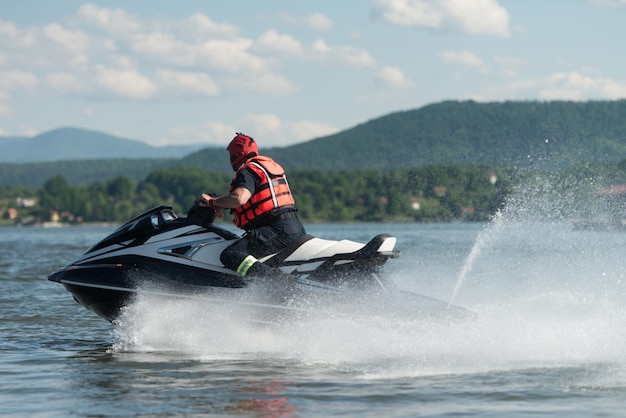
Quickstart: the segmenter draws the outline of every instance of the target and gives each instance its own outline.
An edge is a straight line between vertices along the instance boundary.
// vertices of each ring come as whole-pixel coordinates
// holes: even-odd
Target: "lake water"
[[[74,302],[62,286],[46,280],[48,274],[72,260],[113,229],[104,227],[36,228],[0,228],[0,415],[20,417],[148,416],[285,417],[447,417],[458,416],[499,417],[556,416],[560,417],[623,416],[626,405],[626,232],[576,231],[567,222],[537,223],[499,218],[487,224],[366,224],[308,225],[308,232],[326,238],[346,238],[362,242],[381,232],[396,234],[402,257],[390,261],[385,270],[401,288],[449,301],[473,310],[478,316],[472,321],[453,323],[382,318],[374,323],[357,318],[307,319],[279,329],[254,327],[210,317],[200,301],[153,306],[149,304],[131,309],[120,326],[111,325]]]

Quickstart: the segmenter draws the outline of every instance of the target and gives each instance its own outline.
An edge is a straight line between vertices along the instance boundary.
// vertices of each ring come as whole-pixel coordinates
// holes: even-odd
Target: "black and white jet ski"
[[[205,298],[208,304],[219,306],[238,304],[264,307],[273,312],[314,311],[312,300],[339,300],[345,314],[368,314],[391,305],[400,306],[399,312],[426,314],[464,315],[467,311],[458,307],[449,307],[445,302],[400,290],[380,272],[388,259],[400,256],[395,248],[396,238],[389,235],[378,235],[365,244],[347,240],[328,240],[306,235],[292,245],[279,252],[260,259],[269,266],[276,267],[286,274],[277,281],[262,279],[245,280],[220,262],[220,253],[240,237],[226,229],[214,224],[215,214],[210,208],[192,209],[187,217],[178,217],[170,206],[161,206],[145,212],[120,227],[89,249],[79,258],[49,276],[49,280],[62,284],[80,304],[112,322],[116,320],[124,306],[131,304],[138,293],[144,292],[173,297]]]

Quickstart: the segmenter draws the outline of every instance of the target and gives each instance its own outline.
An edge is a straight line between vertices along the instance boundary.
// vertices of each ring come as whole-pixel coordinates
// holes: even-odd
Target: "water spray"
[[[460,271],[458,277],[448,304],[448,310],[452,306],[459,291],[468,273],[472,268],[474,263],[485,247],[492,242],[502,228],[503,220],[503,215],[502,211],[498,210],[493,217],[491,223],[488,224],[487,227],[480,232],[473,246]]]

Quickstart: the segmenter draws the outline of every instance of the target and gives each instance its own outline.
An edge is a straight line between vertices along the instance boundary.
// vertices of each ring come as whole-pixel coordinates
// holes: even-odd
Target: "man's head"
[[[236,135],[227,147],[230,157],[230,162],[232,167],[235,171],[240,167],[243,162],[252,157],[258,155],[258,147],[253,138],[242,133],[236,133]]]

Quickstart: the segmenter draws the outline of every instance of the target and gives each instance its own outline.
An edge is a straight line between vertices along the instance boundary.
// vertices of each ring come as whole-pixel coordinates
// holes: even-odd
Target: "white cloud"
[[[442,51],[439,55],[445,62],[453,64],[458,64],[472,68],[477,70],[483,74],[487,74],[489,71],[488,65],[481,59],[472,53],[467,51],[463,51],[459,52],[455,51]]]
[[[273,114],[250,114],[241,119],[241,124],[243,131],[252,136],[258,141],[260,147],[267,147],[285,146],[338,132],[338,128],[326,124],[303,120],[286,122],[282,122],[278,116]]]
[[[50,86],[56,90],[63,92],[80,93],[83,91],[83,84],[81,80],[76,75],[66,72],[55,72],[46,75],[45,80],[46,84]]]
[[[245,116],[242,120],[242,124],[247,127],[245,132],[251,135],[251,136],[261,138],[270,136],[279,133],[281,128],[281,121],[278,116],[271,114],[252,114]]]
[[[374,19],[395,25],[423,27],[434,29],[445,29],[454,30],[476,35],[487,35],[505,37],[510,35],[508,12],[494,0],[375,0],[372,6],[371,14]]]
[[[205,69],[217,69],[226,72],[264,71],[267,66],[263,59],[247,52],[254,41],[237,36],[238,30],[234,25],[217,23],[202,13],[196,13],[187,19],[175,20],[143,19],[135,18],[122,9],[107,9],[91,4],[81,6],[76,15],[76,22],[101,30],[113,38],[102,41],[107,48],[115,50],[129,50],[136,54],[139,59],[147,59],[156,64],[163,64],[187,67],[199,67]]]
[[[403,72],[399,69],[395,67],[387,67],[382,68],[376,75],[375,79],[375,83],[380,87],[384,88],[401,89],[408,88],[412,86],[412,82],[406,78]]]
[[[269,114],[249,114],[238,119],[234,125],[215,121],[211,121],[196,127],[190,126],[171,129],[168,134],[151,142],[154,145],[197,143],[225,147],[230,142],[237,132],[243,132],[253,137],[258,141],[261,152],[265,148],[286,146],[339,132],[338,128],[327,124],[304,120],[283,122],[277,115]]]
[[[313,139],[333,134],[338,132],[341,130],[337,127],[325,123],[321,123],[303,120],[292,122],[287,124],[288,134],[291,139],[287,138],[286,141],[283,141],[283,145],[289,145],[293,144],[295,140],[299,142]]]
[[[243,38],[239,38],[234,40],[226,40],[214,39],[208,40],[197,46],[193,46],[190,50],[194,56],[197,64],[206,68],[218,69],[225,72],[235,72],[240,73],[261,72],[267,70],[267,65],[264,60],[251,54],[248,50],[252,44],[251,40]]]
[[[60,94],[84,95],[91,98],[101,95],[123,99],[139,100],[156,97],[163,99],[200,96],[213,97],[222,94],[259,93],[277,96],[292,95],[300,90],[293,80],[275,71],[283,66],[282,60],[286,57],[294,57],[307,61],[323,62],[329,65],[343,64],[353,68],[376,68],[376,61],[368,51],[347,45],[328,45],[321,39],[305,49],[297,38],[274,29],[265,30],[255,39],[239,36],[237,26],[217,22],[199,12],[185,19],[169,20],[162,18],[139,18],[122,9],[105,8],[94,4],[85,4],[79,8],[69,23],[73,29],[55,22],[22,30],[10,22],[0,21],[0,44],[12,45],[0,58],[26,73],[28,68],[32,76],[30,83],[32,89],[38,77]],[[332,20],[319,12],[296,18],[300,24],[319,30],[332,29]],[[28,80],[19,81],[14,73],[12,78],[5,79],[4,84],[27,86]],[[19,39],[30,39],[27,43],[16,44]]]
[[[333,29],[334,24],[333,20],[321,13],[317,12],[308,15],[302,16],[293,15],[289,13],[280,13],[279,16],[285,21],[291,24],[295,25],[308,27],[310,29],[319,31],[323,31],[327,32]]]
[[[205,124],[206,131],[211,135],[212,141],[209,141],[218,144],[223,144],[225,147],[234,138],[238,130],[234,127],[225,123],[213,121]]]
[[[364,104],[371,104],[375,103],[379,104],[383,102],[395,103],[403,98],[407,96],[408,91],[412,89],[414,84],[411,80],[406,77],[402,70],[396,67],[386,66],[377,71],[374,77],[373,83],[376,88],[374,92],[367,92],[357,97],[357,102]]]
[[[237,35],[238,31],[237,27],[230,24],[218,23],[214,22],[211,18],[201,13],[195,13],[188,19],[183,22],[181,29],[187,33],[193,34],[197,37],[208,36],[214,36],[216,35],[226,37],[234,37]]]
[[[541,77],[529,78],[520,78],[506,84],[493,84],[479,93],[467,96],[467,98],[482,101],[523,100],[568,100],[575,101],[598,100],[617,100],[626,98],[626,82],[613,80],[602,75],[595,70],[584,69],[579,71],[552,73]]]
[[[314,13],[305,17],[305,21],[308,26],[313,29],[323,31],[331,31],[334,25],[333,20],[321,13]]]
[[[107,33],[118,36],[128,36],[140,31],[141,27],[139,20],[131,16],[123,9],[112,9],[102,8],[93,4],[85,4],[78,9],[75,18],[79,21],[98,28]]]
[[[38,86],[39,80],[37,76],[33,73],[19,70],[8,70],[0,72],[0,87],[7,89],[20,89],[31,90]]]
[[[442,13],[437,11],[437,7],[426,0],[377,0],[373,2],[372,15],[375,18],[391,24],[406,26],[420,26],[430,28],[440,28],[443,18]]]
[[[5,50],[18,50],[21,48],[28,48],[34,45],[36,37],[35,30],[32,29],[24,30],[19,29],[14,23],[6,21],[0,20],[0,45],[4,47]]]
[[[488,35],[504,37],[510,36],[509,21],[509,13],[495,0],[447,0],[442,2],[445,13],[449,16],[452,25],[457,26],[465,32],[470,34],[481,35]]]
[[[40,26],[33,26],[23,29],[10,24],[0,23],[0,45],[5,55],[7,61],[11,66],[25,70],[29,69],[39,74],[50,69],[56,69],[60,67],[83,66],[88,62],[88,57],[101,45],[97,43],[92,44],[90,35],[80,30],[69,30],[56,23],[52,23]]]
[[[282,125],[279,117],[268,113],[262,114],[254,114],[245,116],[240,123],[245,127],[244,131],[259,141],[259,144],[263,144],[263,138],[267,138],[267,140],[275,140],[276,135],[281,133]]]
[[[539,91],[539,98],[547,100],[557,100],[555,99],[570,100],[605,99],[612,100],[626,98],[626,83],[620,83],[605,77],[599,76],[591,76],[586,74],[575,72],[569,72],[567,73],[556,73],[549,76],[542,80],[542,84]]]
[[[0,19],[0,37],[2,37],[14,40],[18,38],[19,36],[18,28],[12,22],[4,21]]]
[[[17,48],[12,37],[20,37],[20,31],[15,25],[0,22],[0,45],[4,42],[12,46],[1,54],[0,59],[22,69],[4,70],[0,85],[8,89],[37,87],[39,77],[60,94],[86,95],[96,97],[101,94],[126,99],[145,99],[158,96],[165,99],[196,96],[213,97],[220,93],[219,83],[233,92],[260,92],[275,95],[288,95],[299,90],[288,78],[271,72],[271,61],[252,53],[253,40],[239,37],[228,39],[197,37],[190,41],[173,30],[160,32],[143,32],[141,22],[131,19],[121,10],[109,10],[89,5],[80,8],[79,16],[96,26],[111,22],[120,27],[136,31],[130,36],[121,36],[116,39],[98,37],[98,34],[67,29],[56,23],[28,29],[33,41],[29,47]],[[277,50],[296,52],[301,48],[294,38],[267,31],[261,39],[268,44],[273,42],[274,56]],[[237,34],[231,25],[215,25],[203,15],[194,15],[190,20],[194,22],[197,33],[214,31],[231,36]],[[165,23],[142,25],[153,28],[168,28]]]
[[[199,42],[188,42],[175,38],[174,34],[164,33],[143,33],[135,36],[129,43],[131,50],[138,54],[140,58],[145,58],[157,64],[181,67],[211,69],[227,73],[266,71],[267,63],[261,58],[250,53],[249,49],[254,44],[251,40],[243,38],[227,39],[206,39]]]
[[[41,132],[39,130],[31,126],[26,125],[22,124],[19,128],[16,135],[28,137],[32,137],[37,135]]]
[[[200,144],[224,146],[225,147],[234,136],[237,128],[221,122],[210,121],[199,126],[180,126],[172,128],[168,131],[167,135],[161,136],[149,142],[153,145],[160,146],[174,144]]]
[[[96,83],[107,91],[121,97],[136,99],[146,99],[151,97],[156,93],[157,89],[156,85],[146,77],[134,70],[121,70],[103,67],[97,68]]]
[[[193,95],[196,94],[202,96],[217,96],[219,93],[219,89],[211,77],[207,73],[193,72],[186,72],[167,70],[159,70],[156,75],[156,79],[162,88],[171,89],[176,94],[184,94],[189,93]]]
[[[330,52],[331,51],[330,47],[326,44],[324,40],[320,39],[318,39],[313,43],[312,47],[313,51],[314,51],[321,54],[325,54]]]
[[[284,96],[293,94],[299,91],[296,85],[285,77],[277,74],[266,73],[252,76],[250,77],[238,77],[224,82],[232,91],[249,92],[253,92],[267,94],[273,96]]]
[[[345,47],[340,47],[337,51],[337,55],[333,58],[341,60],[342,59],[346,62],[356,67],[374,67],[376,63],[375,59],[366,50],[350,47],[343,46]]]
[[[54,23],[43,26],[43,32],[46,37],[74,54],[83,54],[88,47],[88,35],[81,31],[74,31],[65,29],[56,23]]]
[[[626,7],[626,0],[588,0],[588,3],[598,7],[615,8],[617,8]]]
[[[183,43],[172,38],[170,34],[162,33],[140,33],[135,36],[130,43],[131,50],[134,52],[150,56],[163,57],[173,54],[179,56],[180,52],[176,53],[181,49],[185,49],[186,47]]]
[[[518,69],[526,65],[527,61],[524,59],[516,57],[498,56],[492,58],[496,65],[499,66],[501,72],[506,76],[512,78],[517,76]]]
[[[131,55],[113,54],[108,55],[106,60],[102,61],[108,63],[110,67],[121,69],[132,70],[138,67],[138,60],[133,56]]]
[[[300,43],[290,35],[281,35],[274,29],[269,29],[259,36],[254,46],[254,50],[261,53],[274,54],[299,55],[302,51],[302,47]]]
[[[317,39],[312,45],[312,58],[320,61],[344,63],[357,68],[370,67],[375,67],[376,61],[366,50],[347,46],[329,46],[323,39]]]
[[[40,131],[30,126],[24,124],[20,124],[15,131],[10,133],[0,128],[0,135],[5,136],[15,136],[32,137],[38,135]],[[1,93],[0,95],[0,116],[4,115],[3,114],[3,106],[1,100]]]

